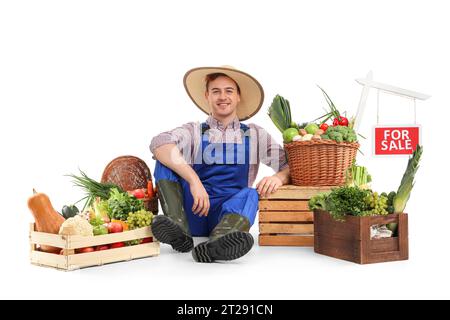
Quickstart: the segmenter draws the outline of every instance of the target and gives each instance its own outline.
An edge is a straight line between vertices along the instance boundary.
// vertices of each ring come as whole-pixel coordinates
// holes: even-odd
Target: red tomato
[[[137,189],[129,192],[138,199],[141,199],[145,198],[146,193],[145,193],[144,189]]]
[[[80,248],[76,250],[78,254],[79,253],[88,253],[93,252],[96,250],[92,247],[86,247],[84,248]]]
[[[118,242],[116,243],[112,243],[110,246],[111,249],[124,247],[125,246],[124,242]]]
[[[339,121],[338,118],[335,118],[333,121],[333,126],[338,126],[339,125]]]
[[[109,248],[109,246],[107,245],[100,245],[96,247],[95,250],[96,251],[108,250]]]
[[[346,117],[342,117],[342,115],[339,120],[339,125],[344,126],[348,126],[349,123],[347,118]]]
[[[141,240],[140,244],[149,243],[153,242],[153,238],[151,237],[147,238],[145,238]]]
[[[324,123],[320,126],[320,129],[324,131],[325,132],[326,132],[329,126],[328,124]]]
[[[107,224],[108,232],[111,233],[116,233],[123,232],[123,228],[122,224],[121,224],[117,222],[111,222]]]

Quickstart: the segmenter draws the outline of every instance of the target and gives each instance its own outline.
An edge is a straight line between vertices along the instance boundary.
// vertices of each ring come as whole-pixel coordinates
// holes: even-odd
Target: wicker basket
[[[103,183],[112,183],[119,186],[121,188],[126,191],[131,191],[131,190],[147,188],[147,182],[152,180],[151,171],[143,160],[134,156],[120,156],[111,161],[104,170],[101,181]],[[156,196],[152,198],[147,198],[143,199],[146,210],[150,211],[154,214],[158,214],[158,197]]]
[[[293,185],[302,186],[340,186],[345,184],[345,175],[347,170],[352,164],[355,159],[359,144],[358,142],[350,143],[344,142],[340,143],[330,140],[312,140],[310,141],[295,141],[284,145],[287,152],[290,173]]]

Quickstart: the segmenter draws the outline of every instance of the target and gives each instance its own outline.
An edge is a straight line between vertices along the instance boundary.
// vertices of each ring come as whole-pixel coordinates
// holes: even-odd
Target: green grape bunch
[[[129,213],[128,216],[127,221],[130,230],[150,226],[153,218],[153,213],[145,210],[140,210],[138,211]]]
[[[377,192],[373,192],[367,196],[366,201],[367,205],[371,209],[367,211],[366,210],[365,215],[387,215],[388,213],[387,209],[388,207],[388,197],[384,194],[379,195]]]

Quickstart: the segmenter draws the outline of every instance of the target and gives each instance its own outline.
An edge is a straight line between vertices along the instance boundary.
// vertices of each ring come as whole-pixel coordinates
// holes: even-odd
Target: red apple
[[[95,250],[95,251],[99,251],[111,249],[110,248],[108,245],[100,245],[96,247]]]
[[[121,224],[117,222],[111,222],[107,224],[108,232],[111,233],[116,233],[123,232],[123,228],[122,224]]]
[[[124,247],[125,246],[124,242],[116,242],[118,243],[114,243],[110,245],[110,247],[111,249]]]
[[[86,247],[84,248],[80,248],[76,250],[78,254],[79,253],[88,253],[93,252],[96,250],[92,247]]]

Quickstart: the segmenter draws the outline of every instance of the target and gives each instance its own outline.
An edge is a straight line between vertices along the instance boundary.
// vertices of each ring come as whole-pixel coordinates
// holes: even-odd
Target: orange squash
[[[62,224],[65,220],[53,207],[48,196],[43,193],[38,193],[34,190],[34,195],[28,199],[28,206],[35,219],[36,231],[41,232],[56,234],[58,234],[60,228]],[[41,245],[41,250],[46,252],[59,254],[62,249],[54,247],[51,246]]]

